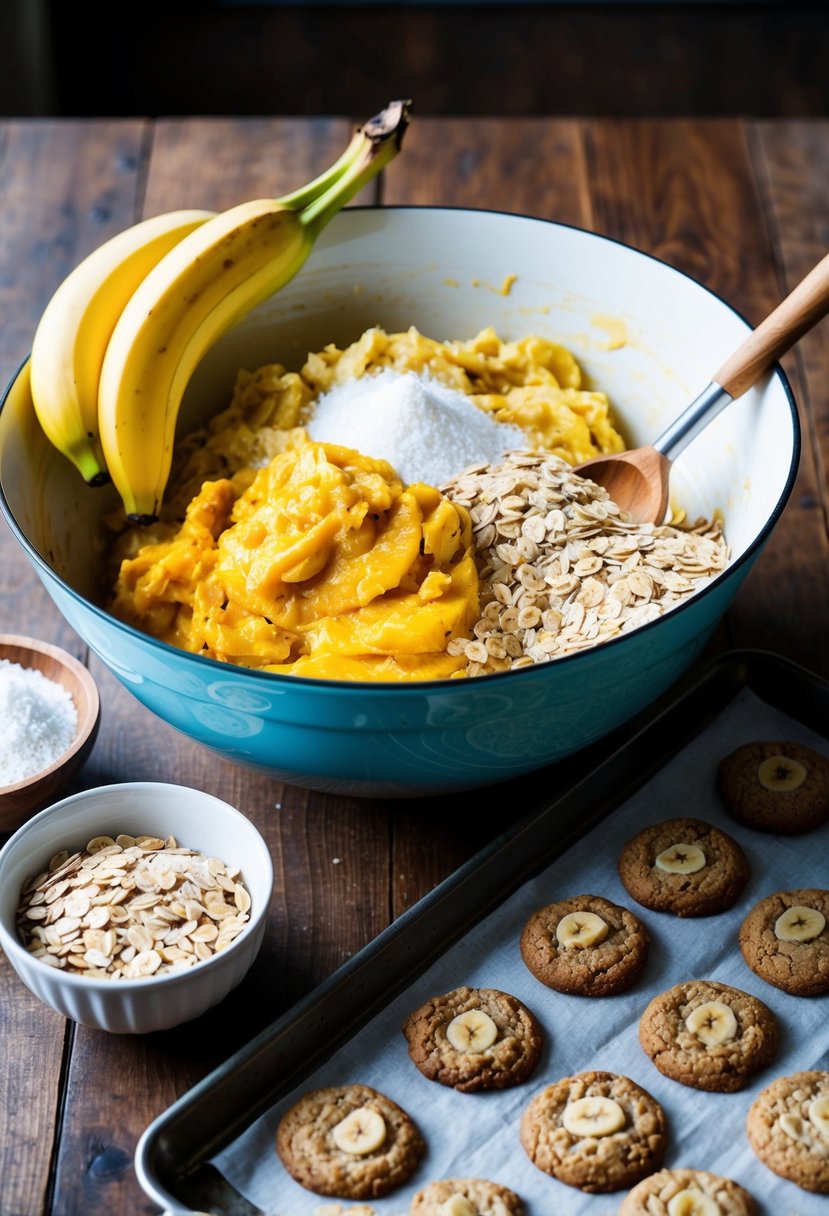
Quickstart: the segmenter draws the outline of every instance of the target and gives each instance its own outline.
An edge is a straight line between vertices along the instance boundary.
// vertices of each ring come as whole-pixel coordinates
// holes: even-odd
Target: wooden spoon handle
[[[713,379],[733,398],[737,398],[753,386],[763,373],[803,335],[829,312],[829,254],[827,254],[757,328],[726,361]]]

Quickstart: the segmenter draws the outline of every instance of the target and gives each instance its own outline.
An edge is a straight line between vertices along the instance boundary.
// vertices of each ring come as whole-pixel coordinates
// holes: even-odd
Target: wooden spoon
[[[829,312],[829,257],[828,253],[737,349],[726,361],[710,383],[665,432],[650,445],[612,455],[597,457],[578,466],[576,471],[604,487],[613,499],[637,523],[659,523],[664,520],[668,502],[670,464],[713,418],[756,383],[763,373],[803,335]]]

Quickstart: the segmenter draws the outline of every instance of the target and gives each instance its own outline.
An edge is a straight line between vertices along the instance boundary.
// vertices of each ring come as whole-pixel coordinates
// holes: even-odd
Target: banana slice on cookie
[[[826,1140],[829,1140],[829,1095],[821,1095],[813,1100],[810,1104],[808,1114],[810,1122]]]
[[[791,1139],[808,1146],[812,1143],[812,1137],[806,1122],[798,1115],[792,1112],[783,1112],[778,1121],[780,1129]]]
[[[459,1194],[453,1194],[440,1206],[440,1216],[479,1216],[478,1209],[466,1196]]]
[[[706,866],[707,860],[704,852],[699,846],[691,843],[678,842],[658,854],[655,859],[656,868],[668,873],[683,874],[689,874],[697,872]]]
[[[769,791],[777,793],[790,792],[799,788],[805,781],[808,775],[806,767],[795,759],[779,754],[775,754],[763,760],[758,767],[757,776],[760,785]]]
[[[714,1000],[706,1002],[693,1010],[685,1020],[685,1027],[707,1046],[713,1047],[734,1039],[738,1030],[738,1022],[733,1010],[726,1003]]]
[[[681,1190],[669,1200],[667,1208],[668,1216],[722,1216],[722,1210],[717,1201],[696,1188],[692,1187]]]
[[[810,1102],[805,1118],[793,1111],[786,1111],[779,1117],[778,1124],[787,1137],[810,1148],[816,1147],[815,1134],[829,1141],[829,1095],[820,1095]]]
[[[775,935],[778,940],[790,942],[806,943],[815,939],[822,933],[826,923],[824,915],[817,909],[802,905],[795,905],[789,908],[776,919],[774,929]]]
[[[584,948],[598,944],[606,938],[609,932],[609,925],[598,915],[589,911],[569,913],[562,918],[556,927],[556,938],[559,944],[565,949]]]
[[[366,1106],[354,1110],[332,1128],[331,1134],[337,1147],[350,1155],[363,1156],[375,1151],[383,1145],[386,1139],[387,1130],[385,1121],[380,1113]]]
[[[623,1108],[614,1100],[603,1096],[587,1096],[568,1103],[561,1116],[563,1126],[574,1136],[598,1138],[612,1134],[625,1126],[626,1118]]]
[[[485,1011],[472,1009],[457,1015],[447,1026],[446,1035],[449,1042],[455,1049],[463,1053],[480,1052],[492,1046],[498,1036],[498,1028],[494,1020]]]

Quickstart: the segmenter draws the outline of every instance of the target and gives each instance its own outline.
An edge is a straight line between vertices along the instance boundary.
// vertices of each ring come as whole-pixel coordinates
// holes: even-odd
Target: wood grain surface
[[[266,835],[274,859],[276,882],[270,925],[263,951],[245,982],[220,1007],[178,1030],[142,1037],[108,1036],[66,1023],[29,995],[0,955],[0,1213],[4,1216],[133,1216],[157,1212],[137,1184],[132,1165],[135,1143],[147,1124],[188,1088],[326,976],[503,827],[538,785],[528,780],[467,795],[393,803],[310,793],[222,761],[161,722],[136,702],[84,647],[54,607],[5,523],[0,528],[0,629],[57,642],[88,662],[99,684],[103,712],[98,739],[76,787],[118,780],[170,780],[204,788],[240,807]],[[756,324],[829,248],[822,168],[829,157],[829,121],[704,120],[415,118],[404,151],[363,202],[436,203],[517,211],[588,227],[646,250],[703,281]],[[0,124],[0,304],[0,378],[5,383],[28,351],[38,315],[61,278],[92,247],[141,216],[181,206],[224,207],[257,195],[283,193],[325,168],[343,147],[354,121],[348,115],[330,119],[228,119],[12,122]],[[803,426],[803,454],[794,493],[760,561],[701,661],[727,646],[758,646],[779,652],[829,677],[828,468],[829,456],[829,325],[823,324],[783,361],[793,383]],[[596,759],[588,753],[542,778],[552,784]]]

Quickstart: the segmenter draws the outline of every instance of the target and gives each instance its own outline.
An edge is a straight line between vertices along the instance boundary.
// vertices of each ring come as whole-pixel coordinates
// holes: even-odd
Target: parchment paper
[[[292,1181],[273,1151],[279,1117],[308,1089],[362,1081],[394,1099],[417,1121],[429,1151],[408,1185],[371,1204],[378,1216],[406,1216],[413,1193],[432,1179],[463,1176],[483,1177],[511,1187],[525,1200],[527,1216],[611,1216],[617,1212],[625,1192],[591,1197],[550,1178],[531,1164],[520,1145],[518,1127],[524,1108],[537,1090],[557,1079],[593,1068],[628,1075],[660,1101],[668,1118],[670,1138],[665,1167],[698,1167],[735,1179],[753,1193],[766,1216],[828,1216],[829,1198],[811,1195],[767,1170],[755,1157],[744,1134],[745,1116],[756,1094],[776,1077],[813,1067],[829,1068],[829,997],[797,998],[768,985],[747,967],[737,945],[738,928],[750,908],[768,893],[795,887],[829,887],[829,827],[791,838],[773,837],[740,827],[722,811],[713,781],[718,760],[741,743],[759,739],[796,739],[829,754],[828,742],[743,689],[714,722],[641,789],[542,874],[526,884],[444,956],[331,1059],[212,1162],[248,1198],[270,1216],[346,1215],[354,1203],[317,1197]],[[688,978],[711,978],[755,994],[775,1012],[781,1025],[781,1045],[775,1062],[737,1094],[705,1093],[662,1077],[642,1050],[638,1038],[638,1019],[651,997]],[[501,1092],[462,1094],[424,1078],[410,1060],[400,1027],[409,1013],[431,996],[464,985],[499,988],[515,995],[537,1015],[545,1030],[546,1046],[536,1073],[523,1085]],[[615,997],[591,998],[556,994],[539,983],[524,966],[517,944],[526,919],[539,905],[588,892],[630,907],[649,927],[651,947],[646,971],[631,991]],[[737,905],[726,913],[688,921],[637,906],[619,881],[616,864],[622,846],[641,827],[678,815],[709,820],[742,842],[753,873]]]

